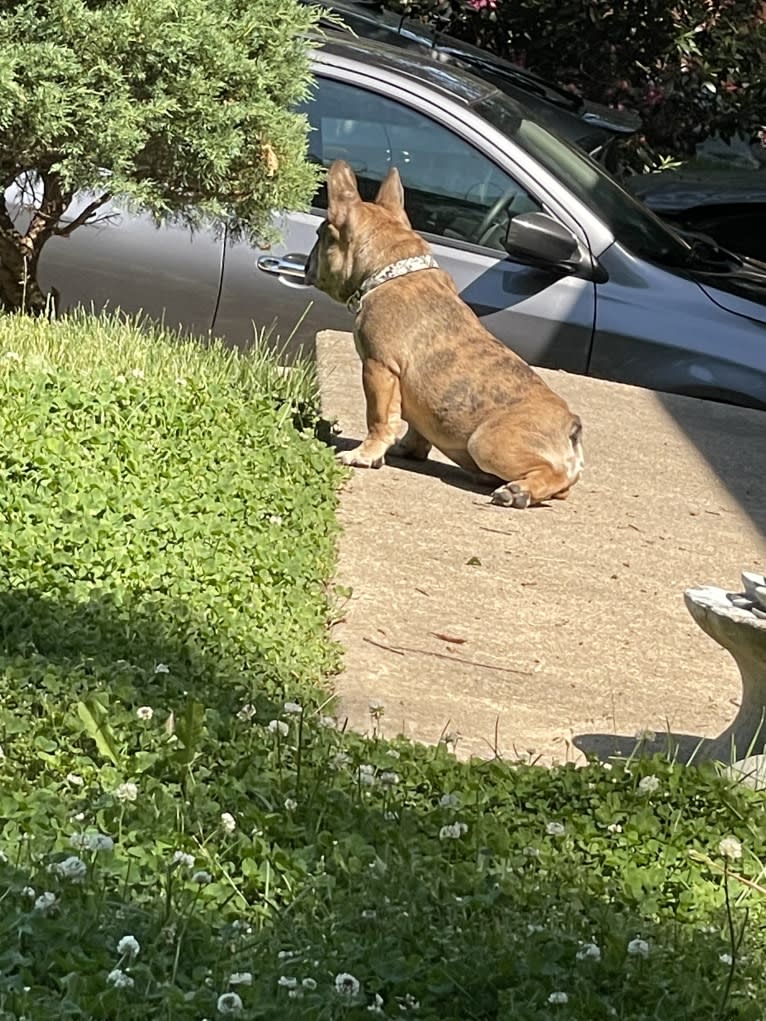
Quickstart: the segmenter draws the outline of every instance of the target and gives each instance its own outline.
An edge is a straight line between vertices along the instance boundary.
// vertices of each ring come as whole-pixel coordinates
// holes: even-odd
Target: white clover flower
[[[126,376],[123,374],[119,374],[115,377],[115,381],[120,384],[124,384],[128,381],[127,380]]]
[[[30,886],[25,886],[20,892],[22,897],[33,898],[36,896],[36,892],[34,888]]]
[[[298,979],[293,976],[288,976],[282,975],[278,980],[278,986],[285,988],[292,989],[296,988],[298,984]]]
[[[200,885],[205,885],[212,882],[212,877],[210,873],[204,870],[200,870],[192,874],[191,881]]]
[[[217,1012],[224,1015],[231,1015],[239,1013],[243,1008],[243,1003],[239,995],[233,992],[228,992],[219,996],[217,1002]]]
[[[268,519],[271,524],[278,526],[283,523],[283,517],[278,514],[271,514]]]
[[[34,902],[33,909],[41,913],[46,913],[53,909],[57,902],[57,898],[55,894],[51,892],[45,892],[37,897]]]
[[[117,952],[123,956],[127,955],[131,958],[137,957],[140,952],[140,945],[136,938],[132,935],[125,935],[118,941],[117,948]]]
[[[120,968],[114,968],[107,976],[107,982],[115,988],[119,989],[124,988],[130,988],[134,986],[134,979]]]
[[[313,991],[317,989],[317,983],[315,979],[311,977],[307,977],[302,979],[301,984],[304,988]]]
[[[138,797],[138,786],[133,782],[126,782],[119,785],[114,792],[115,797],[120,801],[125,802],[135,802]]]
[[[296,800],[291,798],[287,798],[284,803],[284,807],[287,812],[294,812],[298,808],[298,804]]]
[[[71,835],[70,842],[75,848],[88,850],[93,852],[104,851],[111,851],[114,847],[114,841],[110,836],[98,833],[84,833]]]
[[[383,999],[379,993],[375,993],[372,1003],[368,1005],[367,1010],[371,1013],[381,1015],[384,1013],[383,1008]]]
[[[452,793],[446,793],[441,796],[439,803],[440,807],[444,808],[453,809],[458,807],[460,803],[459,795]]]
[[[335,768],[338,769],[350,764],[352,760],[350,756],[346,753],[341,751],[336,754],[331,761],[331,765]]]
[[[607,828],[608,832],[618,834],[623,832],[623,828],[621,824],[617,823],[611,823]]]
[[[452,839],[458,839],[466,833],[468,828],[464,822],[457,822],[441,827],[439,834],[439,840]]]
[[[289,702],[284,703],[283,710],[285,714],[299,715],[303,713],[303,708],[301,704],[296,702]]]
[[[256,716],[257,712],[256,707],[253,705],[248,703],[241,708],[237,714],[238,718],[243,721],[247,721]]]
[[[548,997],[548,1003],[553,1004],[560,1004],[562,1005],[568,1003],[568,993],[561,991],[557,991],[551,993]]]
[[[575,956],[579,960],[595,960],[597,961],[601,959],[601,948],[595,943],[591,942],[582,945]]]
[[[66,775],[66,781],[72,785],[80,787],[84,785],[84,781],[82,777],[78,774],[73,772]]]
[[[742,845],[734,836],[724,837],[719,843],[718,848],[720,854],[724,857],[730,860],[739,860],[742,856]]]
[[[236,821],[233,815],[229,812],[225,812],[220,815],[221,824],[225,831],[232,834],[236,829],[237,825]]]
[[[252,985],[253,979],[252,973],[248,972],[243,972],[241,973],[234,973],[230,975],[229,982],[230,985]]]
[[[287,736],[289,732],[289,725],[283,721],[274,719],[268,723],[268,730],[272,733],[278,734],[282,736]]]
[[[400,782],[400,778],[399,774],[393,771],[382,771],[379,777],[381,784],[388,786],[392,786],[397,784]]]
[[[649,729],[644,729],[637,731],[634,737],[636,741],[652,742],[656,740],[656,733]]]
[[[320,727],[327,729],[335,729],[337,725],[336,719],[334,717],[327,715],[320,717],[318,722]]]
[[[375,766],[368,764],[361,764],[357,770],[357,778],[359,783],[363,786],[372,786],[376,783],[375,772]]]
[[[177,849],[173,855],[172,864],[176,865],[177,864],[191,868],[195,866],[195,856]]]
[[[727,953],[722,953],[719,957],[719,961],[723,964],[727,966],[731,966],[733,962],[733,956]]]
[[[133,368],[130,372],[131,376],[137,379],[145,379],[145,374],[143,370],[139,368]]]
[[[564,824],[554,821],[553,821],[546,824],[546,833],[551,836],[563,836],[566,831]]]
[[[154,711],[151,706],[145,705],[146,706],[141,706],[136,709],[136,715],[139,720],[147,721],[153,719]]]
[[[647,957],[649,953],[649,942],[637,937],[630,941],[627,946],[627,952],[629,955],[636,956]]]
[[[659,788],[660,784],[659,778],[653,775],[648,775],[639,780],[638,789],[641,793],[653,793]]]
[[[70,856],[60,862],[56,862],[51,866],[51,870],[61,878],[76,882],[82,881],[87,874],[87,867],[86,863],[76,856]]]
[[[351,997],[356,996],[360,990],[360,984],[357,978],[348,973],[338,973],[335,977],[334,983],[336,992],[341,995]]]

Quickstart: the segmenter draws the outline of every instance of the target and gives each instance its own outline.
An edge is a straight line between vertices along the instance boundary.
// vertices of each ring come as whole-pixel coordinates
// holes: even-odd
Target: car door
[[[55,289],[61,311],[80,305],[86,308],[115,310],[119,308],[130,314],[140,313],[193,335],[206,335],[213,324],[219,280],[223,242],[210,231],[193,232],[176,223],[157,228],[149,215],[130,211],[114,200],[101,207],[93,222],[78,227],[70,236],[50,238],[44,247],[39,266],[39,281],[44,291]],[[24,230],[28,219],[32,184],[18,184],[6,192],[6,201],[14,222]],[[63,220],[64,225],[73,221],[96,196],[81,192],[72,201]]]
[[[311,158],[327,167],[338,157],[347,160],[356,172],[362,197],[372,199],[390,167],[397,166],[403,181],[407,211],[414,228],[428,239],[439,264],[453,275],[461,295],[494,334],[532,363],[585,372],[593,331],[595,294],[593,282],[557,272],[531,268],[512,261],[501,247],[510,216],[543,208],[543,203],[483,151],[437,119],[439,109],[426,113],[400,96],[385,95],[360,84],[320,73],[306,110],[312,129],[309,141]],[[256,252],[258,308],[263,322],[273,314],[290,327],[312,298],[315,304],[295,334],[294,343],[308,345],[315,330],[327,327],[351,329],[353,319],[342,307],[300,285],[290,268],[309,252],[326,206],[326,189],[319,188],[311,213],[287,216],[283,243],[271,252]],[[227,287],[252,288],[252,268],[243,266],[227,278]]]

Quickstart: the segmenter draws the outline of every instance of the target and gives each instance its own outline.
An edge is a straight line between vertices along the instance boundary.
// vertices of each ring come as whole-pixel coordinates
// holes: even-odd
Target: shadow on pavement
[[[696,448],[761,534],[766,538],[766,412],[750,409],[734,408],[716,402],[686,399],[664,393],[656,393],[656,399],[685,436]]]

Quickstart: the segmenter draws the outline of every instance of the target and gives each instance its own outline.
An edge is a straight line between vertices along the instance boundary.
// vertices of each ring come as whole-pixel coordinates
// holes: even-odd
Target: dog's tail
[[[572,449],[570,475],[576,480],[583,470],[585,463],[582,436],[583,429],[581,420],[579,416],[573,414],[569,434],[569,438]]]
[[[570,442],[574,446],[581,444],[582,432],[583,429],[581,420],[579,416],[573,414],[572,418],[572,422],[569,435]]]

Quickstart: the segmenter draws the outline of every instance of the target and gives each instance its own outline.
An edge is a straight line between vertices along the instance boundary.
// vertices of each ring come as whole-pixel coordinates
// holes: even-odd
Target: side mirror
[[[571,270],[576,268],[579,261],[579,243],[574,234],[567,228],[543,212],[529,212],[513,217],[510,221],[504,244],[507,253],[522,262],[537,265],[555,266]]]

